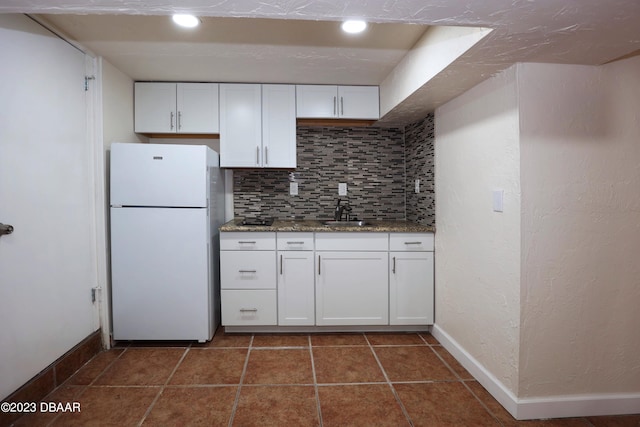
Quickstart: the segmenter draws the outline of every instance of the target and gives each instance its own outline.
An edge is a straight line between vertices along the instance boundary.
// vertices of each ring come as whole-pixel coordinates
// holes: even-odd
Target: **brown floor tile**
[[[313,378],[310,353],[308,349],[253,349],[250,353],[249,360],[243,383],[248,384],[313,384]]]
[[[327,334],[311,335],[311,342],[312,346],[369,346],[363,334],[344,333],[346,334]]]
[[[473,380],[474,378],[448,351],[441,346],[432,347],[438,354],[449,366],[462,380]]]
[[[163,385],[167,380],[185,351],[184,349],[172,348],[128,348],[122,356],[118,359],[98,378],[94,384],[99,385]]]
[[[431,333],[427,332],[422,332],[418,334],[430,345],[440,345],[440,343],[438,341]]]
[[[251,340],[252,334],[230,334],[224,332],[223,328],[220,328],[216,333],[211,341],[206,343],[194,343],[192,347],[240,347],[244,348],[249,347]]]
[[[260,334],[254,336],[252,347],[308,347],[309,343],[308,334]]]
[[[71,413],[62,413],[51,425],[68,427],[81,426],[134,426],[138,425],[160,390],[160,387],[101,387],[89,386],[78,398],[81,408],[81,412]]]
[[[390,380],[392,381],[429,381],[456,380],[455,376],[433,352],[431,347],[402,347],[376,347],[374,350]]]
[[[370,348],[368,347],[313,347],[313,356],[317,380],[318,384],[333,383],[381,382],[386,380]]]
[[[170,380],[170,384],[174,385],[215,384],[239,384],[246,359],[248,349],[190,349],[187,354]]]
[[[35,413],[26,414],[20,418],[12,425],[16,427],[36,427],[49,425],[59,414],[56,412],[40,412],[40,403],[38,403]],[[81,386],[70,386],[66,385],[57,388],[57,389],[42,400],[44,402],[53,402],[66,404],[78,401],[78,397],[85,387]]]
[[[314,386],[243,386],[240,392],[240,396],[233,424],[235,426],[256,426],[263,427],[272,426],[276,427],[285,426],[320,426]]]
[[[340,426],[361,426],[365,427],[374,426],[406,426],[410,425],[400,406],[394,396],[388,384],[360,384],[357,385],[319,386],[318,390],[323,423],[325,427]]]
[[[467,389],[459,382],[440,382],[438,383],[410,384],[395,384],[394,386],[409,415],[415,426],[472,426],[476,427],[485,426],[496,426],[500,425]]]
[[[425,343],[417,333],[400,333],[396,334],[378,333],[367,333],[366,336],[370,343],[375,346],[386,345],[426,345]]]
[[[117,358],[121,355],[124,350],[123,348],[116,348],[118,349],[113,349],[99,353],[70,378],[67,384],[80,385],[89,385]]]
[[[231,415],[237,391],[237,386],[230,387],[168,387],[164,389],[160,397],[143,423],[144,426],[227,426]]]
[[[587,417],[587,420],[595,427],[640,427],[640,413],[635,415],[606,416],[596,417]]]

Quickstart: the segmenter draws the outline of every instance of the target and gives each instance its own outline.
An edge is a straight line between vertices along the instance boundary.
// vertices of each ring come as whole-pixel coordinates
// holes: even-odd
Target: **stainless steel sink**
[[[341,221],[329,220],[327,221],[322,221],[322,224],[326,226],[335,227],[361,227],[370,224],[367,222],[362,220],[350,221]]]

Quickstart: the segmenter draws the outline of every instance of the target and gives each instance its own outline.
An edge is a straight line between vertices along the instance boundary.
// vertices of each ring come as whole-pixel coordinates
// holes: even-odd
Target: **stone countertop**
[[[411,221],[395,220],[376,220],[366,221],[369,223],[363,226],[328,226],[321,223],[326,220],[275,220],[271,226],[252,226],[241,225],[242,218],[238,218],[225,223],[220,228],[220,232],[330,232],[393,232],[412,233],[435,232],[435,227],[425,226]]]

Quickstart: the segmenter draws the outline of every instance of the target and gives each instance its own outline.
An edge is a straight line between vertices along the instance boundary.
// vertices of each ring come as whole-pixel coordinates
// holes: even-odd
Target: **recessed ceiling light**
[[[353,34],[359,33],[365,30],[367,26],[367,22],[360,20],[348,20],[343,22],[341,27],[343,31]]]
[[[199,25],[200,21],[196,16],[187,14],[174,14],[172,18],[175,23],[180,26],[188,28],[192,28]]]

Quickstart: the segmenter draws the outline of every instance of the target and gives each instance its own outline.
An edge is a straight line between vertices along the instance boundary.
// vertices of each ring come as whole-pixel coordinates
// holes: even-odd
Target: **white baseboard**
[[[551,418],[634,414],[640,413],[640,393],[595,394],[551,396],[536,398],[529,398],[519,399],[456,341],[436,324],[432,328],[432,334],[479,383],[515,418],[519,420]]]

